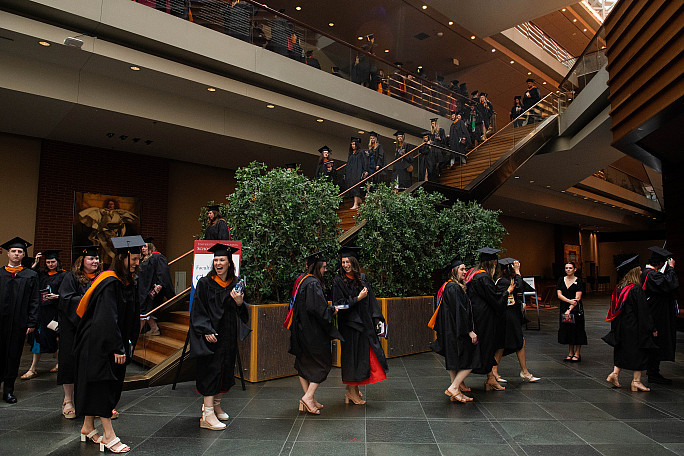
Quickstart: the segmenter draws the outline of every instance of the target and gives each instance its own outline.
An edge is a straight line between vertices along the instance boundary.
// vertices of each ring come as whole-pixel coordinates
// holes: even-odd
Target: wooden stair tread
[[[134,361],[147,365],[154,366],[165,360],[168,356],[149,349],[145,350],[140,350],[142,351],[135,350],[133,357]]]
[[[170,321],[173,322],[182,324],[189,325],[190,312],[188,311],[174,311],[169,313]]]

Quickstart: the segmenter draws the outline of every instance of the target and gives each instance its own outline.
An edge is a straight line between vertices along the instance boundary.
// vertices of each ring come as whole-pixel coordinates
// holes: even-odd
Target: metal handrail
[[[528,39],[536,44],[543,49],[561,63],[567,66],[565,62],[573,58],[572,54],[545,33],[537,26],[533,22],[529,21],[518,25],[515,28],[525,35]]]
[[[596,43],[599,38],[599,34],[604,33],[604,25],[601,25],[595,34],[589,42],[583,51],[575,60],[574,64],[567,73],[566,75],[558,85],[558,88],[562,89],[564,84],[566,83],[570,76],[576,69],[578,65],[582,62],[584,58],[588,53],[590,47]],[[606,49],[600,49],[604,51]]]
[[[168,266],[170,266],[187,256],[193,253],[194,250],[191,250],[187,252],[178,257],[173,260],[169,262],[168,261]]]
[[[181,299],[186,295],[190,293],[191,288],[189,287],[167,300],[155,308],[145,314],[141,314],[140,318],[146,318],[152,315],[158,311],[176,302]]]

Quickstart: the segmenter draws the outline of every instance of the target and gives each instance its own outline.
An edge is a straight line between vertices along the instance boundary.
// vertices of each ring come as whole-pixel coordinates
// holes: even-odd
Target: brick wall
[[[154,243],[161,252],[165,251],[167,237],[168,187],[168,160],[161,158],[45,140],[41,148],[34,252],[50,249],[63,249],[60,258],[66,267],[71,258],[74,192],[83,192],[138,197],[142,200],[141,235],[155,237]]]

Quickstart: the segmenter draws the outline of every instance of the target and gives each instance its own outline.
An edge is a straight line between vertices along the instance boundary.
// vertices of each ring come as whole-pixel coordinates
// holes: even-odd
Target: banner
[[[213,240],[194,240],[193,268],[190,297],[190,308],[191,310],[196,286],[200,278],[205,276],[213,269],[213,260],[214,254],[207,250],[218,243],[241,249],[231,257],[235,266],[235,275],[240,276],[240,266],[242,241],[231,241],[223,240],[219,241]]]

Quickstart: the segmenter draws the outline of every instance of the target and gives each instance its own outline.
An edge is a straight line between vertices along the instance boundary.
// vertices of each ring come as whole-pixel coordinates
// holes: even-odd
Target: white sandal
[[[103,437],[100,435],[97,439],[93,439],[94,435],[98,434],[98,429],[94,429],[87,434],[80,433],[80,438],[81,442],[85,442],[88,440],[94,443],[101,443]]]
[[[100,452],[105,452],[105,448],[109,450],[110,452],[115,453],[125,453],[131,450],[128,445],[124,444],[119,440],[121,439],[117,437],[106,444],[100,441]],[[122,445],[116,450],[111,448],[118,444]]]
[[[212,430],[223,430],[227,427],[224,423],[220,423],[217,425],[212,425],[205,419],[213,415],[215,416],[214,411],[214,407],[204,407],[203,405],[202,412],[202,417],[200,420],[200,428]]]
[[[226,421],[230,418],[228,414],[223,411],[220,413],[215,413],[216,416],[218,420],[222,421]],[[213,405],[214,403],[214,409],[218,406],[220,409],[221,399],[214,399]]]

